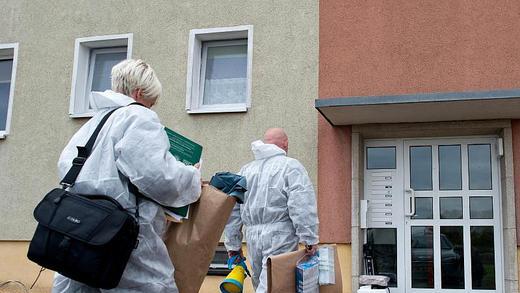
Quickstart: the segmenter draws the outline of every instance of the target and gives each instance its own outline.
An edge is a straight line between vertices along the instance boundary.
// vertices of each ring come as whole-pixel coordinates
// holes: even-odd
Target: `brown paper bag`
[[[203,185],[201,196],[199,201],[191,205],[189,213],[189,219],[179,223],[171,223],[165,235],[165,241],[170,257],[175,268],[175,280],[180,293],[194,293],[198,292],[208,271],[210,263],[214,256],[215,251],[228,219],[235,204],[235,199],[209,185]]]
[[[295,272],[297,263],[305,254],[305,249],[297,251],[283,254],[269,257],[267,261],[268,277],[268,292],[271,293],[292,292],[296,292],[296,281]],[[335,255],[335,284],[333,285],[320,286],[320,293],[342,293],[343,288],[342,283],[341,270],[336,246],[333,244]]]

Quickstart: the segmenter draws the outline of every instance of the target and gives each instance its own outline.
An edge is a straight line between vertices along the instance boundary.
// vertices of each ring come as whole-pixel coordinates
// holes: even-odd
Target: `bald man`
[[[236,205],[225,228],[225,243],[229,256],[242,255],[241,249],[242,239],[241,227],[246,226],[246,236],[248,259],[251,264],[253,285],[256,293],[262,293],[267,292],[267,276],[266,261],[269,256],[297,250],[299,243],[305,245],[308,255],[316,252],[318,241],[318,221],[316,199],[312,184],[303,165],[297,160],[287,156],[289,142],[286,134],[282,128],[270,128],[265,132],[263,141],[256,141],[251,144],[255,160],[242,167],[240,174],[247,178],[247,190],[244,203]]]

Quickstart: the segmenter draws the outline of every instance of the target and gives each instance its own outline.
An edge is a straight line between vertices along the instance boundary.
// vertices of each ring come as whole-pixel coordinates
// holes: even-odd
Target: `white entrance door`
[[[467,138],[453,139],[432,139],[377,141],[366,141],[367,167],[365,171],[365,196],[368,200],[366,243],[370,244],[369,252],[373,255],[376,273],[387,274],[394,278],[392,293],[403,292],[502,292],[502,243],[500,213],[500,187],[498,161],[495,138]],[[368,168],[379,164],[373,160],[381,160],[384,166],[389,147],[395,149],[394,180],[390,186],[393,191],[392,210],[385,213],[392,216],[392,220],[386,222],[387,227],[372,221],[376,214],[378,199],[371,197],[379,174],[383,173],[388,175],[389,170]]]

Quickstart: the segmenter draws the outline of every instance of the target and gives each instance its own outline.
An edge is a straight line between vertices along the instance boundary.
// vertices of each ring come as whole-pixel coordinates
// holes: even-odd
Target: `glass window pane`
[[[203,100],[203,105],[238,103],[242,103],[246,102],[247,81],[247,45],[245,44],[212,47],[205,43],[207,47],[207,53]]]
[[[8,59],[4,60],[0,60],[0,83],[8,83],[11,81],[12,71],[13,60],[11,59]]]
[[[462,188],[461,156],[461,145],[449,145],[447,146],[439,146],[439,190],[461,190]]]
[[[414,146],[410,148],[410,187],[416,191],[427,190],[432,190],[432,146]]]
[[[367,147],[367,169],[396,169],[396,147]]]
[[[470,197],[470,218],[473,219],[492,219],[493,217],[493,202],[492,197]]]
[[[91,91],[104,91],[111,88],[111,81],[110,76],[112,67],[117,64],[123,60],[125,60],[127,56],[126,52],[109,52],[105,53],[96,53],[93,75],[92,80],[92,84]]]
[[[379,228],[377,229],[368,229],[367,234],[368,253],[371,253],[374,261],[374,272],[378,275],[384,275],[390,277],[389,286],[392,287],[397,287],[397,253],[396,228]]]
[[[415,200],[415,208],[416,212],[414,217],[413,215],[413,219],[432,219],[433,217],[433,199],[430,197],[416,197]]]
[[[443,219],[462,219],[463,217],[462,197],[441,197],[440,199],[439,197],[440,218]]]
[[[480,289],[495,290],[495,265],[494,258],[495,260],[494,243],[494,228],[491,226],[475,226],[471,228],[471,256],[472,278],[472,289]]]
[[[412,273],[412,288],[434,288],[434,265],[433,258],[434,254],[433,245],[433,226],[411,226],[411,247],[412,263],[411,267]]]
[[[9,103],[10,82],[11,80],[12,68],[13,60],[12,59],[8,60],[0,60],[0,131],[6,130],[7,115]]]
[[[492,186],[491,155],[491,144],[476,144],[474,145],[468,145],[468,153],[469,175],[469,186],[471,190],[491,190]]]
[[[440,229],[441,257],[441,280],[443,289],[464,289],[464,259],[463,230],[463,226],[441,226]]]
[[[9,101],[10,83],[0,83],[0,131],[6,130],[7,115],[8,109]]]

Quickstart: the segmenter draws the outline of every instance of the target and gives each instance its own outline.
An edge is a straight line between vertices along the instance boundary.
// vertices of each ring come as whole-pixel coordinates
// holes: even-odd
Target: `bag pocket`
[[[111,202],[114,200],[106,196],[95,196],[99,199],[91,200],[81,195],[74,194],[61,189],[54,189],[39,203],[34,212],[34,216],[40,225],[47,227],[52,230],[63,234],[71,238],[83,241],[93,245],[101,245],[106,243],[112,239],[120,229],[129,215],[126,211],[120,210],[120,207]]]

